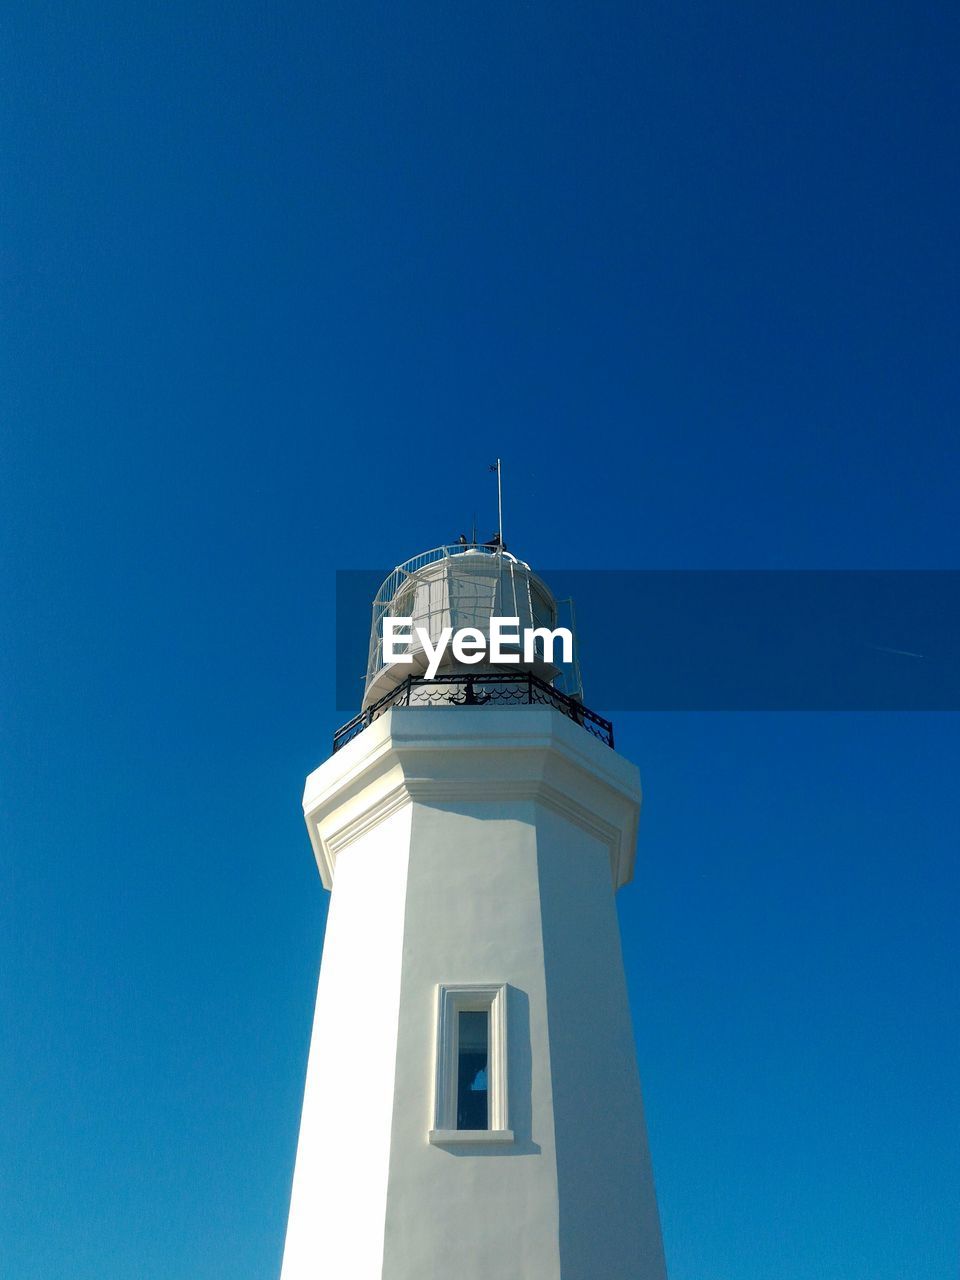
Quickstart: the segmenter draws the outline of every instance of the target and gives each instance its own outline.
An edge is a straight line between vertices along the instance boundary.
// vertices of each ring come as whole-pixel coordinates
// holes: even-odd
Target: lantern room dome
[[[517,618],[520,632],[530,628],[557,628],[560,607],[550,588],[531,569],[529,565],[497,544],[457,544],[441,546],[420,554],[397,566],[385,579],[373,603],[373,611],[363,705],[369,707],[411,676],[420,677],[427,667],[427,653],[416,637],[418,627],[435,645],[445,629],[474,628],[488,639],[491,617]],[[468,668],[475,673],[494,671],[527,671],[574,694],[569,674],[538,654],[532,663],[525,663],[521,652],[520,661],[499,667],[484,660]],[[383,620],[387,617],[411,619],[410,662],[383,662]],[[454,672],[460,666],[448,651],[441,670]]]

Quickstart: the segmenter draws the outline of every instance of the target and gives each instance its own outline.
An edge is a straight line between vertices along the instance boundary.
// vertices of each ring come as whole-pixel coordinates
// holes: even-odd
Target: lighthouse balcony
[[[454,708],[460,706],[548,705],[553,707],[612,749],[614,745],[613,724],[585,706],[581,701],[562,692],[531,672],[485,672],[473,674],[457,672],[450,674],[439,674],[433,679],[409,677],[339,728],[333,737],[333,752],[338,751],[377,719],[393,707],[423,707]]]

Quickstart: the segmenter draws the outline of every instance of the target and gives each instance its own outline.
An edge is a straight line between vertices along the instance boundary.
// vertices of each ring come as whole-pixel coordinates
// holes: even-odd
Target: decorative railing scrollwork
[[[432,680],[410,677],[338,729],[334,735],[333,752],[339,750],[392,707],[422,706],[540,705],[552,706],[610,747],[614,746],[613,724],[574,699],[531,673],[517,673],[479,673],[475,675],[461,673],[438,675]]]

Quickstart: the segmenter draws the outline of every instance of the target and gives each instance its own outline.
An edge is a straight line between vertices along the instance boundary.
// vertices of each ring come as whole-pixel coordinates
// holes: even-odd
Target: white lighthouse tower
[[[638,770],[613,750],[612,726],[561,689],[561,671],[544,648],[527,664],[445,664],[431,682],[420,653],[411,665],[382,665],[381,626],[384,615],[411,617],[435,638],[444,627],[485,626],[491,616],[518,617],[522,626],[555,626],[558,605],[542,580],[500,547],[454,546],[427,552],[393,571],[376,600],[364,710],[335,737],[334,754],[307,778],[303,807],[321,878],[331,892],[281,1280],[664,1280],[666,1276],[613,894],[632,877],[640,796]]]

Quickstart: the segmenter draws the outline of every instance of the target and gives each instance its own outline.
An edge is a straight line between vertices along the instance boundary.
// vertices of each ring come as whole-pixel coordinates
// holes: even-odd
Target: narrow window
[[[508,1058],[507,1039],[506,985],[465,984],[461,986],[443,986],[438,987],[434,1127],[429,1134],[429,1141],[436,1145],[456,1143],[512,1143],[515,1137],[508,1126],[507,1081]]]
[[[489,1010],[460,1010],[458,1017],[458,1051],[457,1130],[484,1130],[488,1128],[488,1067],[489,1045]]]

